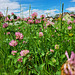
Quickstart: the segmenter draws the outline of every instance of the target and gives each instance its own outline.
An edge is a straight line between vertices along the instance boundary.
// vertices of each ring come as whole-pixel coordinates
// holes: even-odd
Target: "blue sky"
[[[54,16],[55,14],[60,13],[60,4],[64,3],[64,12],[69,12],[74,11],[75,13],[75,0],[0,0],[0,8],[1,6],[0,11],[2,11],[5,15],[5,13],[7,6],[9,10],[8,13],[9,15],[12,11],[13,12],[18,15],[20,16],[23,16],[21,15],[20,15],[20,3],[21,5],[21,9],[23,12],[23,14],[26,18],[27,17],[29,16],[29,5],[31,5],[31,13],[36,12],[37,12],[39,17],[41,14],[45,14],[45,16],[48,12],[50,16]],[[21,13],[22,14],[22,11]]]
[[[60,10],[60,4],[64,3],[64,11],[66,11],[66,8],[73,7],[75,7],[75,0],[10,0],[13,1],[19,2],[19,4],[27,4],[25,5],[24,6],[28,5],[27,6],[27,10],[29,8],[29,4],[31,4],[32,9],[38,9],[43,10],[52,9],[56,9]]]

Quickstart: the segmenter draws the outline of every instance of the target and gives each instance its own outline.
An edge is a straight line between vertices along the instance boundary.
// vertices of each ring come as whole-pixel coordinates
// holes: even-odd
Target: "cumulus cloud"
[[[8,14],[10,14],[12,12],[19,12],[19,10],[17,10],[21,7],[20,6],[18,2],[12,2],[9,0],[0,0],[0,11],[5,15],[6,12],[3,12],[7,10],[7,6],[8,8]]]
[[[75,12],[75,7],[68,7],[70,8],[66,8],[66,10]]]
[[[42,16],[42,14],[46,16],[47,16],[48,13],[50,17],[51,16],[55,16],[56,15],[56,11],[59,11],[57,9],[53,10],[44,10],[34,9],[32,10],[31,11],[31,15],[33,12],[37,12],[38,14],[38,18],[39,18],[41,14]],[[29,10],[25,11],[24,10],[23,15],[26,17],[30,16],[29,15]]]
[[[30,5],[28,4],[23,4],[21,5],[22,9],[21,10],[23,10],[23,14],[21,11],[21,15],[20,14],[20,5],[18,1],[16,0],[0,0],[0,10],[5,16],[6,14],[7,6],[8,8],[8,14],[12,14],[10,13],[13,12],[18,16],[19,16],[23,17],[21,16],[26,17],[30,16],[29,15],[29,10],[24,10]],[[33,12],[37,12],[38,13],[38,17],[41,17],[39,16],[43,14],[46,15],[49,13],[49,16],[55,16],[56,15],[56,11],[60,11],[56,9],[54,10],[45,10],[33,9],[33,11],[32,9],[30,13],[32,14]],[[4,13],[4,11],[5,11],[5,12]]]

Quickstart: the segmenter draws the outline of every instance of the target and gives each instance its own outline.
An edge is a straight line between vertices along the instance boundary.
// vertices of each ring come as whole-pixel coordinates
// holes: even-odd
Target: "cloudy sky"
[[[16,15],[27,17],[29,16],[29,5],[31,5],[31,13],[36,12],[38,13],[38,17],[42,14],[48,15],[47,14],[49,13],[50,16],[53,16],[58,13],[61,13],[61,4],[64,3],[64,12],[69,12],[74,11],[75,13],[75,0],[0,0],[0,11],[4,14],[6,14],[6,10],[8,6],[8,14],[11,14],[11,12],[14,12]],[[21,15],[20,14],[20,4],[21,6]]]

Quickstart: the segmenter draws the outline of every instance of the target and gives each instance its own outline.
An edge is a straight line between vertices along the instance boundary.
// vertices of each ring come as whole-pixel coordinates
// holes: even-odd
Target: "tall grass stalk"
[[[6,12],[6,18],[8,14],[8,6]]]
[[[29,17],[30,17],[31,5],[29,5]]]

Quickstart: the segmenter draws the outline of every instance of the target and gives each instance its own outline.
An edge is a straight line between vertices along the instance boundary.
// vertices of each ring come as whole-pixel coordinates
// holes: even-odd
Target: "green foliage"
[[[68,27],[69,26],[66,21],[63,21],[63,23],[62,30],[60,25],[61,23],[61,21],[59,21],[55,22],[55,24],[45,29],[44,30],[43,23],[45,26],[46,27],[46,22],[45,24],[43,20],[40,24],[28,24],[24,21],[18,21],[21,23],[17,23],[17,26],[15,22],[13,22],[13,25],[10,25],[6,28],[4,28],[2,27],[3,23],[1,23],[0,28],[0,65],[1,63],[0,68],[3,70],[0,70],[0,74],[1,73],[5,75],[60,75],[61,73],[60,69],[63,63],[67,60],[65,56],[65,51],[67,50],[70,56],[71,51],[74,51],[75,50],[74,46],[75,48],[75,37],[74,39],[75,33],[75,28],[74,30],[75,26],[72,22],[73,28],[72,30],[68,30],[67,26]],[[23,38],[24,39],[18,40],[14,38],[16,38],[15,33],[16,32],[20,32],[24,35]],[[16,40],[18,42],[17,46],[13,47],[10,46],[9,43],[12,40]],[[22,50],[29,50],[29,54],[28,54],[25,56],[20,56],[21,49]],[[14,55],[10,54],[12,53],[10,52],[14,50],[15,50],[19,51]],[[42,37],[39,37],[39,32],[44,32]],[[59,45],[59,49],[55,49],[55,45],[57,44]],[[24,58],[22,60],[22,62],[20,62],[16,61],[20,58]],[[73,36],[69,36],[70,33],[73,33]],[[50,49],[54,50],[54,52],[51,52]],[[9,36],[8,34],[7,36],[7,32],[10,32]],[[41,31],[40,30],[40,28],[42,28]],[[25,41],[25,43],[22,42]],[[56,33],[55,31],[56,29]]]

